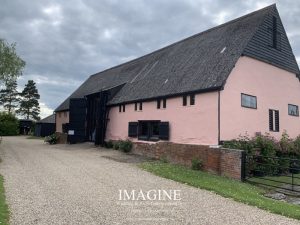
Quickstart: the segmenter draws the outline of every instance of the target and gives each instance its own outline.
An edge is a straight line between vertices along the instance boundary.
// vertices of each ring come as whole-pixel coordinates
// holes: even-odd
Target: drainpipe
[[[220,89],[218,92],[218,145],[220,145]]]

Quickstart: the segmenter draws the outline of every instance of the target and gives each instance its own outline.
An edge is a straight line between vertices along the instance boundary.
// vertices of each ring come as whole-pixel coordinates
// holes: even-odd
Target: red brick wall
[[[58,143],[56,144],[67,144],[67,137],[68,135],[64,133],[57,132],[55,133],[58,137]]]
[[[242,151],[238,150],[227,149],[219,148],[210,148],[209,146],[199,145],[177,144],[169,142],[160,142],[155,144],[141,143],[134,143],[133,149],[133,153],[143,155],[154,158],[159,159],[165,159],[169,162],[187,166],[191,166],[191,162],[193,158],[201,159],[203,163],[203,169],[210,172],[232,178],[237,179],[241,179],[241,165]]]

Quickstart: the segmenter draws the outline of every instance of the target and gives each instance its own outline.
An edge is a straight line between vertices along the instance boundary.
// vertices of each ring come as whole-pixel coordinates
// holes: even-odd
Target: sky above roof
[[[174,0],[166,1],[154,0],[150,1],[136,0],[125,0],[121,1],[113,0],[87,0],[59,1],[51,0],[47,1],[35,0],[28,1],[18,0],[2,0],[0,10],[0,37],[11,43],[16,41],[18,54],[26,61],[26,67],[22,76],[19,80],[19,89],[23,88],[28,79],[32,79],[36,82],[40,94],[41,116],[46,117],[85,80],[92,74],[143,55],[197,33],[271,4],[276,3],[282,20],[298,63],[300,63],[300,9],[300,1],[288,0],[271,1],[267,0],[249,0],[245,1],[227,0]]]

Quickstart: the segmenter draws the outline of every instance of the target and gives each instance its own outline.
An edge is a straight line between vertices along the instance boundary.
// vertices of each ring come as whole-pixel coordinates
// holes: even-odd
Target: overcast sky
[[[27,63],[23,76],[19,80],[19,89],[23,88],[28,79],[33,79],[37,84],[41,98],[40,102],[42,111],[42,117],[47,116],[85,80],[92,74],[145,54],[202,31],[271,4],[276,3],[299,65],[300,61],[300,1],[288,0],[271,1],[267,0],[242,0],[238,1],[230,0],[184,0],[150,0],[146,1],[140,0],[76,0],[54,1],[32,0],[28,1],[20,0],[1,0],[0,15],[0,37],[8,41],[17,43],[17,52]]]

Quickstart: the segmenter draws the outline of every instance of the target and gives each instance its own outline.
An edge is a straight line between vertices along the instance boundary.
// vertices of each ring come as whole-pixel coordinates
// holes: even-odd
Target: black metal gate
[[[276,190],[276,192],[280,192],[293,195],[294,194],[300,195],[300,160],[298,159],[282,157],[270,157],[258,155],[254,155],[244,154],[242,162],[242,178],[243,180],[254,184],[263,186],[272,189]]]

